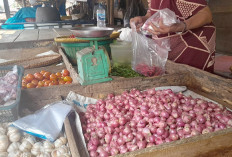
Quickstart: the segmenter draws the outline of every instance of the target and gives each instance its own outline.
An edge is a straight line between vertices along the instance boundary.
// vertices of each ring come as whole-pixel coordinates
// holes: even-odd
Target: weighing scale
[[[76,37],[79,39],[86,40],[90,41],[90,47],[85,48],[77,52],[76,54],[78,66],[78,71],[80,79],[79,81],[81,85],[88,85],[103,82],[110,81],[113,79],[108,77],[108,75],[110,67],[110,63],[109,58],[107,52],[103,46],[98,46],[98,41],[102,40],[106,40],[110,38],[109,37],[89,38],[80,38]]]

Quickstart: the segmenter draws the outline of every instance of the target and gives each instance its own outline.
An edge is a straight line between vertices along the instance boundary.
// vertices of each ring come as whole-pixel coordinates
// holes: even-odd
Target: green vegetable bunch
[[[141,75],[133,70],[130,65],[116,65],[118,66],[113,66],[111,72],[111,76],[118,76],[127,78],[138,77],[143,77],[143,75]]]

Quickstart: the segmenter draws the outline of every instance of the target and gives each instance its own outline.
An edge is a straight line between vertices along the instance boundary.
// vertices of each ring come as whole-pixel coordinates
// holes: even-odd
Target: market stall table
[[[6,49],[21,48],[39,47],[39,45],[45,46],[46,44],[49,45],[53,44],[53,41],[55,37],[63,36],[66,35],[70,35],[72,34],[70,30],[66,28],[54,28],[52,29],[44,29],[18,30],[0,30],[0,50]]]

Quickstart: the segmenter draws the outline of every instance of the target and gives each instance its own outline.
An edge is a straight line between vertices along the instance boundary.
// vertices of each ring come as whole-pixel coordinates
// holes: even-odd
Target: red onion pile
[[[149,66],[145,64],[138,64],[137,66],[136,64],[135,71],[147,77],[158,76],[162,74],[163,72],[162,68],[161,67],[153,66]]]
[[[120,95],[109,94],[106,100],[98,100],[96,104],[92,104],[88,105],[86,113],[80,114],[84,134],[87,144],[87,148],[91,157],[101,156],[102,157],[111,156],[157,145],[167,142],[175,141],[181,139],[201,134],[204,134],[224,129],[232,126],[232,113],[220,106],[211,102],[207,102],[203,100],[185,96],[181,93],[175,94],[170,89],[166,90],[155,91],[155,89],[151,89],[142,92],[133,88],[130,92],[126,91]]]

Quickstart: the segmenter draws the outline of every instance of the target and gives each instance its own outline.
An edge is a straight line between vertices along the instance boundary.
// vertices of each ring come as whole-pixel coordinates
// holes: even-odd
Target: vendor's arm
[[[183,22],[178,23],[174,24],[171,26],[165,26],[162,21],[161,19],[160,23],[160,27],[159,28],[154,25],[151,22],[151,26],[152,26],[154,30],[155,31],[151,30],[148,31],[155,35],[162,34],[166,34],[172,32],[182,32],[184,30],[188,30],[198,28],[203,26],[212,22],[212,14],[208,6],[207,6],[201,10],[196,14],[190,18]]]

